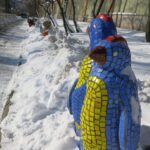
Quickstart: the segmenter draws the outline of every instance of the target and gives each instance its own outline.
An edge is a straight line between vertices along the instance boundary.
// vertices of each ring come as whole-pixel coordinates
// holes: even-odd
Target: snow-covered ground
[[[11,105],[7,117],[1,122],[2,138],[2,150],[74,150],[78,150],[77,145],[80,139],[75,134],[73,127],[73,119],[70,115],[67,109],[67,102],[69,91],[75,79],[77,78],[80,64],[82,60],[88,52],[88,35],[84,34],[74,34],[64,39],[62,32],[54,33],[47,37],[42,37],[39,32],[39,29],[34,27],[28,28],[26,25],[29,35],[29,37],[21,43],[24,48],[22,55],[23,58],[27,60],[26,63],[21,65],[14,74],[12,79],[9,84],[7,91],[8,96],[14,89],[14,93],[11,98]],[[132,53],[132,65],[138,80],[139,88],[139,96],[141,101],[142,111],[142,127],[141,142],[145,144],[150,144],[150,120],[149,116],[150,102],[150,79],[149,75],[150,71],[150,44],[145,43],[144,34],[145,33],[126,30],[122,29],[118,29],[120,34],[125,36],[128,40],[129,45]],[[85,30],[88,24],[82,23],[82,26]]]
[[[18,21],[18,22],[14,24],[9,24],[11,25],[2,29],[4,30],[0,30],[0,114],[2,113],[2,109],[4,105],[4,92],[7,87],[7,85],[12,76],[13,72],[16,68],[18,64],[21,59],[19,57],[20,54],[22,49],[20,45],[20,43],[24,40],[27,35],[26,30],[26,26],[24,26],[24,22],[20,21]]]
[[[14,14],[0,13],[0,29],[1,29],[6,26],[12,23],[14,23],[19,20],[21,20],[21,17],[17,16]]]

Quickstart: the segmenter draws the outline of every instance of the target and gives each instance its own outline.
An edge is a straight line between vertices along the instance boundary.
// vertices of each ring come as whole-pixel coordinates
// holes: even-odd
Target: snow
[[[121,73],[128,76],[130,80],[132,80],[134,83],[136,80],[136,78],[131,67],[132,66],[127,66],[126,68],[121,71]]]
[[[140,107],[139,103],[134,96],[133,98],[132,96],[131,100],[132,112],[132,118],[135,123],[139,124],[140,120],[139,121],[140,111],[139,113]]]
[[[21,57],[20,59],[19,56],[21,52],[22,49],[20,45],[21,41],[27,37],[26,30],[27,29],[23,29],[27,26],[25,25],[24,27],[24,22],[20,21],[13,25],[13,28],[9,26],[10,27],[3,28],[3,30],[0,30],[0,114],[2,113],[2,109],[4,106],[4,102],[6,101],[2,100],[5,96],[4,91],[6,88],[8,83],[12,76],[13,72],[17,67],[18,63],[21,61]],[[22,60],[22,61],[26,61],[24,60]]]
[[[11,23],[15,23],[16,21],[21,20],[21,17],[17,16],[13,14],[11,14],[1,13],[0,16],[0,27],[1,29],[7,25]]]
[[[1,124],[2,140],[1,142],[2,150],[9,150],[7,149],[16,150],[78,150],[78,142],[81,140],[76,135],[74,131],[73,119],[68,110],[67,109],[67,101],[70,89],[75,79],[77,78],[81,62],[88,52],[88,35],[84,33],[82,34],[72,34],[67,38],[62,34],[55,34],[45,37],[41,36],[38,28],[31,27],[31,28],[25,27],[28,31],[29,36],[22,44],[23,50],[22,57],[27,60],[25,64],[23,64],[17,69],[12,78],[6,92],[8,96],[13,89],[15,92],[11,99],[11,103],[7,117],[3,119]],[[150,79],[149,75],[150,71],[149,64],[150,66],[150,44],[144,42],[144,33],[140,32],[118,29],[120,34],[125,36],[128,40],[129,46],[132,53],[132,66],[138,80],[139,88],[139,97],[141,101],[142,111],[142,124],[143,130],[142,134],[146,139],[149,138],[150,134],[145,134],[145,130],[150,127],[149,111],[150,105]],[[81,23],[82,28],[85,29],[89,24]],[[148,144],[147,141],[141,141],[145,144]]]
[[[73,120],[68,111],[66,107],[68,94],[72,84],[77,76],[79,65],[85,54],[84,50],[83,52],[75,49],[81,46],[74,41],[75,47],[71,49],[69,44],[73,39],[70,38],[66,39],[57,39],[56,43],[51,43],[48,37],[45,38],[40,35],[38,29],[30,28],[29,31],[30,37],[21,44],[24,46],[24,51],[21,56],[28,61],[25,64],[18,68],[11,81],[7,93],[9,93],[13,88],[15,92],[11,100],[13,104],[10,108],[8,117],[1,123],[3,137],[2,138],[2,149],[9,149],[10,146],[13,150],[20,149],[52,149],[57,150],[64,149],[68,150],[77,148],[78,139],[75,135],[73,128]],[[82,48],[84,49],[85,45],[84,42]],[[60,38],[57,35],[56,38]],[[9,126],[11,123],[11,129]]]

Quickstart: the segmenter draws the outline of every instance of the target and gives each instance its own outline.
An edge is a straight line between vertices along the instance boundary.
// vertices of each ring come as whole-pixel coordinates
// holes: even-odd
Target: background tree
[[[68,20],[67,16],[66,12],[67,14],[68,3],[69,1],[68,0],[64,0],[64,1],[62,0],[63,1],[58,0],[57,1],[58,5],[60,9],[61,16],[63,20],[63,23],[65,30],[67,36],[69,33],[74,33],[75,31],[72,26],[72,24],[71,26]],[[71,5],[70,5],[72,8],[73,12],[73,16],[72,16],[76,31],[77,32],[81,32],[81,30],[78,25],[76,21],[76,9],[75,5],[74,0],[71,0]]]
[[[119,27],[121,27],[122,19],[122,13],[124,13],[127,5],[128,0],[125,0],[125,3],[122,11],[121,14],[120,20]]]
[[[137,0],[134,10],[133,14],[134,12],[134,14],[131,18],[131,23],[132,21],[131,27],[132,25],[132,30],[134,30],[134,24],[136,15],[138,8],[139,4],[139,0]]]
[[[77,23],[76,18],[76,13],[75,9],[76,11],[74,0],[70,0],[72,1],[73,15],[73,21],[75,26],[76,32],[82,32],[80,28]]]
[[[97,17],[96,16],[95,11],[96,11],[96,7],[98,0],[95,0],[93,5],[92,14],[93,18]]]
[[[146,41],[149,42],[150,42],[150,0],[149,0],[149,4],[148,9],[149,7],[148,12],[148,19],[146,27]]]
[[[11,11],[11,9],[10,0],[5,0],[5,11],[6,13],[10,13]]]
[[[109,8],[108,9],[107,13],[109,16],[110,12],[112,17],[112,13],[113,13],[116,0],[112,0],[112,1]]]
[[[75,32],[75,31],[71,25],[70,24],[68,20],[67,14],[67,10],[69,2],[68,0],[66,0],[62,1],[62,4],[60,5],[64,6],[62,8],[64,17],[63,18],[65,19],[65,23],[67,27],[68,31],[72,33]],[[70,7],[72,7],[72,1],[70,0],[70,5],[71,3]],[[71,10],[72,12],[72,9]],[[61,14],[62,16],[62,13]]]
[[[68,0],[64,0],[64,13],[66,17],[68,5]]]
[[[49,16],[47,17],[49,18],[51,23],[52,23],[53,27],[58,27],[57,21],[55,19],[52,13],[53,11],[54,5],[54,1],[53,0],[49,0],[43,1],[38,0],[39,7],[40,6],[41,6],[45,13],[45,17]]]
[[[90,0],[85,0],[85,4],[84,2],[85,5],[83,15],[83,17],[86,17],[87,16],[86,12],[87,14],[88,2]]]
[[[121,11],[122,0],[118,0],[117,3],[118,8],[116,16],[116,20],[115,21],[117,26],[118,24],[118,15]]]
[[[62,15],[63,25],[67,36],[69,32],[73,33],[74,31],[68,23],[66,19],[66,17],[64,13],[65,12],[64,9],[62,2],[59,0],[57,0],[58,5],[60,9],[61,17]]]
[[[98,8],[96,12],[96,17],[100,12],[101,10],[105,0],[101,0],[99,4]]]
[[[37,11],[39,6],[38,1],[39,0],[23,0],[23,2],[25,5],[29,14],[29,16],[38,16]]]
[[[100,12],[104,3],[104,0],[101,0],[99,3],[98,7],[96,7],[98,3],[98,0],[95,0],[93,4],[92,15],[93,18],[95,18]]]

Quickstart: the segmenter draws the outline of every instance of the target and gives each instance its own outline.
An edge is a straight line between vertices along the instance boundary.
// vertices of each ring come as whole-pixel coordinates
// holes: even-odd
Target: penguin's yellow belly
[[[96,77],[91,76],[88,80],[87,85],[87,90],[83,105],[81,113],[81,131],[82,139],[84,150],[106,150],[106,136],[105,132],[106,122],[106,114],[108,99],[108,95],[105,83],[100,79]]]
[[[88,56],[86,56],[83,61],[81,65],[80,70],[79,76],[77,84],[75,88],[78,88],[86,82],[87,80],[92,67],[92,62],[93,60]]]

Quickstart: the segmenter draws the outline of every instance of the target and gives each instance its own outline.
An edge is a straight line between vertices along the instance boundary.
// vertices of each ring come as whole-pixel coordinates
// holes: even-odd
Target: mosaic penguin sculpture
[[[86,82],[88,78],[90,72],[93,65],[93,60],[88,56],[87,55],[84,59],[80,68],[80,71],[78,81],[77,79],[72,87],[69,97],[69,101],[68,105],[70,112],[71,114],[72,112],[75,122],[76,128],[77,130],[80,129],[80,115],[83,102],[85,96],[86,88]],[[116,35],[117,33],[116,28],[114,24],[112,19],[106,15],[104,14],[100,14],[102,15],[98,15],[97,18],[92,20],[91,24],[95,24],[94,23],[99,27],[96,30],[92,28],[89,28],[89,30],[91,30],[89,34],[91,34],[90,37],[90,51],[96,43],[94,43],[96,39],[98,42],[106,38],[111,35]]]
[[[86,93],[83,104],[81,114],[81,132],[84,150],[121,150],[137,150],[138,146],[140,134],[140,107],[138,98],[137,85],[135,77],[131,67],[130,51],[129,50],[126,41],[122,37],[116,36],[112,36],[103,41],[96,45],[95,49],[93,49],[90,55],[96,62],[97,58],[94,56],[99,54],[99,52],[105,52],[106,58],[106,62],[102,65],[98,63],[94,64],[86,85]]]
[[[140,121],[141,117],[140,110],[140,106],[138,97],[137,84],[136,79],[133,72],[131,68],[131,58],[130,51],[127,44],[126,40],[120,36],[108,36],[106,39],[99,41],[93,39],[92,48],[89,56],[94,60],[92,69],[86,83],[86,91],[82,108],[81,113],[81,119],[80,123],[81,129],[81,134],[83,145],[83,150],[137,150],[139,144],[140,134]],[[90,27],[90,31],[96,31],[97,25],[93,22]],[[91,36],[96,33],[90,33],[90,37]],[[104,58],[101,57],[104,56]]]
[[[140,107],[138,99],[137,88],[136,80],[133,72],[131,68],[131,60],[130,51],[128,47],[127,42],[122,37],[113,35],[117,34],[112,34],[113,36],[102,36],[107,30],[103,24],[98,21],[103,20],[107,22],[110,18],[105,15],[102,15],[92,21],[89,29],[90,41],[90,48],[89,57],[85,58],[81,66],[79,79],[77,80],[72,89],[70,95],[70,110],[73,114],[75,122],[77,122],[76,128],[81,128],[81,133],[83,145],[84,146],[80,149],[89,150],[136,150],[138,146],[140,134]],[[98,61],[99,57],[101,57],[102,53],[105,54],[104,63]],[[88,74],[82,75],[83,70]],[[88,61],[84,61],[87,59]]]

